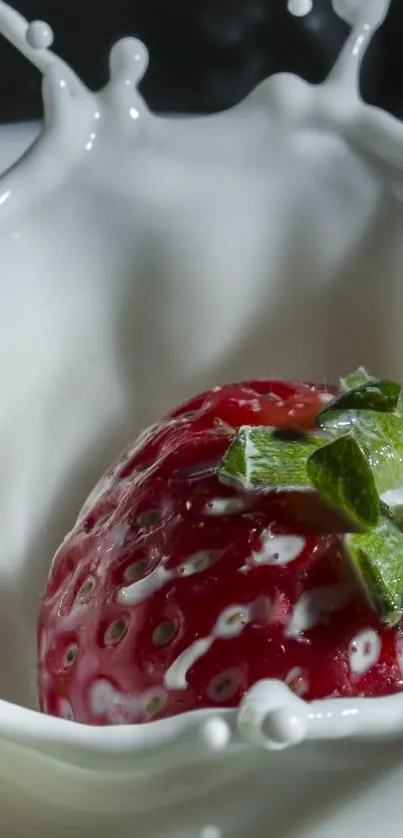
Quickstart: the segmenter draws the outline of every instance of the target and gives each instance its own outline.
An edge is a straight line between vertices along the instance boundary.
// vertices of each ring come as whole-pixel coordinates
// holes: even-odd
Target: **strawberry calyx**
[[[357,575],[365,590],[368,598],[384,624],[391,626],[395,625],[403,618],[403,534],[388,508],[385,508],[377,525],[369,531],[345,536],[345,543],[347,551]]]
[[[242,426],[233,439],[218,468],[220,481],[234,483],[246,491],[300,490],[318,493],[325,503],[340,513],[350,524],[344,537],[347,552],[367,595],[384,623],[394,626],[403,616],[403,518],[398,512],[402,505],[399,491],[403,486],[403,403],[401,386],[393,381],[372,378],[363,368],[341,380],[341,394],[331,401],[317,414],[317,432],[279,432],[278,428],[263,426]]]
[[[223,481],[237,483],[243,490],[264,489],[272,486],[278,489],[310,489],[312,485],[307,469],[307,464],[311,455],[327,444],[327,440],[317,434],[284,431],[268,426],[242,426],[227,451],[219,467],[219,475]]]

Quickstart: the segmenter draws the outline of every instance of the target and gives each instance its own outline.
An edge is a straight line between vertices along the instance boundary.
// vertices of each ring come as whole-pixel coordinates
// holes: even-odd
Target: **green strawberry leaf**
[[[342,391],[347,391],[355,388],[371,380],[373,380],[364,367],[360,367],[354,372],[350,374],[345,377],[340,379],[340,386]]]
[[[354,436],[368,460],[371,469],[373,473],[377,489],[379,494],[403,486],[403,417],[395,413],[385,413],[369,411],[351,411],[331,413],[319,419],[322,429],[337,439],[342,435],[349,434]]]
[[[244,490],[257,489],[313,489],[307,471],[307,460],[313,452],[327,444],[327,440],[317,435],[300,434],[295,432],[289,433],[265,426],[243,426],[238,432],[218,468],[218,475],[222,480],[240,485]]]
[[[376,526],[380,518],[380,502],[373,471],[364,450],[353,434],[347,434],[331,442],[312,453],[307,464],[307,474],[315,488],[327,502],[342,512],[357,525],[366,529]]]
[[[361,369],[341,381],[343,393],[332,401],[322,410],[317,419],[319,430],[318,434],[306,434],[267,427],[242,427],[233,438],[216,473],[222,481],[237,484],[243,490],[279,490],[316,491],[314,496],[325,501],[324,509],[334,509],[351,530],[344,538],[350,558],[370,601],[385,624],[393,625],[403,618],[403,390],[393,381],[371,378],[365,370]]]
[[[336,412],[372,410],[370,411],[393,413],[398,409],[402,392],[401,386],[395,382],[390,380],[384,380],[370,379],[366,381],[342,394],[327,405],[318,417],[319,426],[328,414]]]
[[[349,534],[344,538],[346,547],[354,567],[371,603],[385,624],[393,626],[403,618],[403,534],[391,517],[384,515],[381,519],[377,527],[370,531],[357,534]]]

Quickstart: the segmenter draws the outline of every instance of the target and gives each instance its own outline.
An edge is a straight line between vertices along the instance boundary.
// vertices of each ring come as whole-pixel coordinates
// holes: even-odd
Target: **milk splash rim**
[[[109,57],[110,76],[109,81],[102,91],[93,94],[66,63],[52,51],[53,31],[47,23],[40,21],[29,22],[21,15],[5,3],[0,1],[0,33],[43,74],[42,93],[44,115],[42,132],[23,157],[0,177],[0,204],[3,222],[9,212],[24,210],[38,197],[54,187],[61,181],[72,164],[80,155],[93,149],[106,122],[120,135],[133,136],[139,118],[147,109],[137,90],[138,85],[147,68],[148,58],[147,51],[141,42],[134,38],[124,38],[113,46]],[[148,113],[149,120],[154,118]]]
[[[89,90],[71,68],[52,51],[53,31],[47,23],[39,21],[30,22],[4,2],[0,2],[0,33],[43,74],[42,90],[44,113],[43,132],[22,158],[0,177],[0,219],[5,220],[9,212],[25,210],[39,197],[62,181],[75,161],[95,148],[101,139],[117,143],[123,138],[135,143],[146,122],[148,126],[170,118],[154,116],[148,109],[138,90],[139,82],[147,70],[148,52],[139,40],[128,37],[117,42],[111,50],[109,60],[110,76],[105,88],[94,93]],[[313,86],[292,74],[278,74],[262,83],[267,110],[275,105],[277,114],[288,123],[306,124],[323,131],[335,131],[345,137],[346,141],[358,144],[380,160],[398,169],[403,168],[403,126],[395,117],[364,103],[359,94],[359,74],[363,57],[375,33],[387,16],[390,0],[333,0],[334,10],[350,24],[351,32],[328,78],[321,85]],[[252,94],[231,111],[243,110],[253,98]],[[223,118],[222,113],[208,118],[214,124]],[[180,117],[174,121],[183,126],[187,117]]]

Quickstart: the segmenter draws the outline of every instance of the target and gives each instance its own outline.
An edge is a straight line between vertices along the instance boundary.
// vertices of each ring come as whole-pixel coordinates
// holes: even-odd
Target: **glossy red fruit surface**
[[[236,706],[246,690],[263,677],[283,679],[295,692],[308,700],[328,696],[378,696],[403,689],[403,640],[401,627],[384,628],[367,602],[352,572],[330,513],[307,509],[306,493],[243,493],[220,482],[214,470],[230,444],[232,431],[245,424],[314,429],[316,416],[330,396],[326,389],[305,384],[261,380],[220,387],[190,400],[142,434],[105,475],[54,559],[38,625],[38,680],[41,708],[48,713],[95,725],[145,722],[198,708]]]

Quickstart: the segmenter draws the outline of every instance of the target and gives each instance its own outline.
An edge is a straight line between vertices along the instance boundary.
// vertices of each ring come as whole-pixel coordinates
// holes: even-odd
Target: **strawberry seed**
[[[140,559],[130,564],[125,570],[124,575],[125,580],[130,581],[136,580],[145,574],[148,568],[148,559]]]
[[[65,656],[65,665],[68,667],[72,666],[77,656],[78,650],[78,648],[76,644],[72,644],[67,650]]]
[[[125,635],[127,631],[128,626],[126,620],[120,619],[113,623],[109,626],[105,633],[104,639],[107,646],[116,645],[122,640]]]
[[[162,707],[162,700],[160,696],[156,695],[150,698],[146,703],[145,708],[147,715],[152,716],[156,715]]]
[[[234,625],[238,624],[242,624],[246,625],[247,621],[248,622],[246,614],[243,612],[237,612],[230,615],[227,620],[227,624],[231,626]]]
[[[90,579],[82,585],[79,591],[77,596],[77,600],[81,603],[85,603],[89,601],[95,586],[94,580]]]
[[[155,525],[159,523],[161,519],[161,513],[157,510],[149,510],[142,513],[135,519],[135,523],[136,527],[141,528],[149,527]]]
[[[154,645],[159,646],[164,646],[168,644],[173,639],[177,632],[177,629],[174,622],[171,620],[166,620],[161,622],[154,631],[152,637]]]

